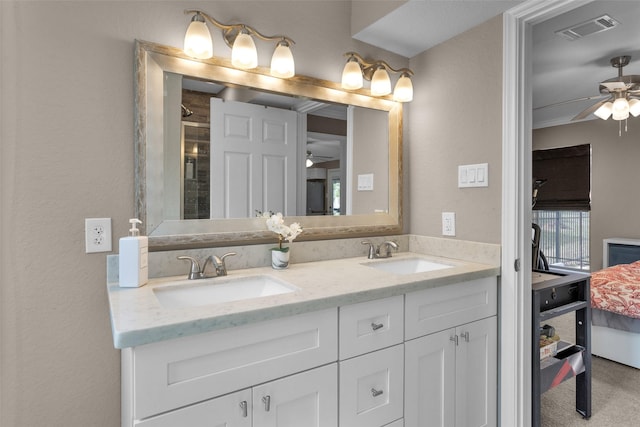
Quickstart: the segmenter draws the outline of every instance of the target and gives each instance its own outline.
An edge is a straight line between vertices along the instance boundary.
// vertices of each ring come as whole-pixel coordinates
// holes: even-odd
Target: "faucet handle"
[[[191,262],[190,271],[187,278],[191,280],[199,278],[201,274],[200,266],[198,262],[195,258],[188,256],[178,256],[177,259],[182,260],[186,260]]]
[[[217,256],[213,255],[210,258],[213,262],[216,269],[216,275],[219,276],[226,276],[227,274],[227,270],[225,262],[226,257],[237,255],[237,253],[235,252],[230,252],[225,254],[218,258]]]
[[[226,257],[227,258],[229,256],[234,256],[238,254],[235,252],[230,252],[221,256],[220,259],[223,263]]]
[[[376,254],[374,244],[368,241],[362,241],[361,244],[365,245],[369,245],[368,254],[367,258],[370,259],[374,259]]]
[[[386,255],[384,255],[384,257],[388,257],[387,258],[392,256],[391,250],[392,248],[396,250],[396,252],[399,248],[398,244],[394,241],[385,241],[379,246],[378,251],[378,253],[382,258],[383,256],[381,253],[382,252],[382,248],[386,248]]]

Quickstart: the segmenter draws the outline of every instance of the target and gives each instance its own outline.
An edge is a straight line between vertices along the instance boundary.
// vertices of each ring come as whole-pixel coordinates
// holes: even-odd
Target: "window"
[[[589,270],[590,266],[589,211],[552,211],[534,210],[533,215],[533,221],[541,228],[541,235],[539,245],[540,249],[546,258],[550,267],[557,267],[581,270]]]
[[[532,219],[541,229],[539,247],[551,268],[556,267],[584,270],[589,270],[589,230],[591,149],[589,144],[575,146],[533,151],[533,180],[538,183],[537,197],[534,202]]]

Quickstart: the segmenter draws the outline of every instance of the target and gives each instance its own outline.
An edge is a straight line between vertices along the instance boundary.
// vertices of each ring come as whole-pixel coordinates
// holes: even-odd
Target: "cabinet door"
[[[406,427],[450,427],[454,425],[455,385],[455,338],[455,329],[447,330],[405,342],[405,413],[404,422]]]
[[[179,426],[200,427],[251,427],[251,389],[241,391],[177,410],[141,421],[135,423],[135,427],[175,427]]]
[[[484,426],[489,427],[497,425],[497,321],[495,316],[458,327],[457,331],[459,340],[456,357],[456,427],[477,427]]]
[[[329,365],[258,386],[253,388],[253,409],[254,427],[335,427],[337,423],[337,363]]]

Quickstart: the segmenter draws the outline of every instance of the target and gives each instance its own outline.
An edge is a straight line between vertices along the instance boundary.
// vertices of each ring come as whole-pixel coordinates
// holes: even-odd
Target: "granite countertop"
[[[184,308],[164,308],[155,296],[154,288],[165,287],[176,281],[184,282],[185,276],[151,279],[147,285],[139,288],[120,288],[117,283],[107,283],[112,329],[115,348],[124,348],[251,323],[393,296],[419,290],[487,277],[500,275],[500,266],[483,264],[410,252],[401,252],[388,259],[369,260],[361,257],[292,264],[285,270],[275,270],[270,267],[263,267],[229,271],[228,276],[214,279],[222,281],[249,276],[264,275],[297,287],[295,292],[238,301]],[[366,265],[407,258],[418,258],[453,266],[449,268],[426,272],[400,275],[386,272]],[[188,284],[197,284],[197,280]]]

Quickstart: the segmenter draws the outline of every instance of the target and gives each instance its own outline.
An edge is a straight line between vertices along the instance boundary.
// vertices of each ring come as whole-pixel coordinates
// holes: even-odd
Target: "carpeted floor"
[[[541,427],[633,427],[640,426],[640,370],[597,357],[593,357],[592,366],[592,416],[590,420],[585,420],[575,410],[575,380],[569,380],[546,392],[542,396]],[[555,327],[561,337],[568,337],[573,336],[573,313],[548,322]]]

